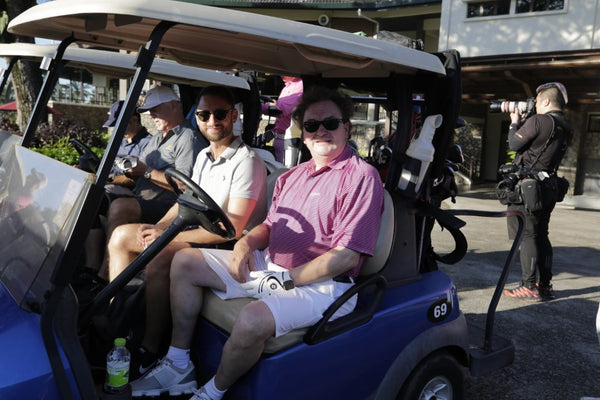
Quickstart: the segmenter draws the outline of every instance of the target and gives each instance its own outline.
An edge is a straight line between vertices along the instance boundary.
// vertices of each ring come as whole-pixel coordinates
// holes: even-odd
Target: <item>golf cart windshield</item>
[[[50,276],[61,256],[65,243],[82,206],[83,196],[93,182],[92,175],[22,147],[14,146],[0,168],[0,229],[3,233],[0,237],[0,256],[3,262],[0,266],[0,278],[17,302],[24,308],[39,312],[39,299],[50,287]]]

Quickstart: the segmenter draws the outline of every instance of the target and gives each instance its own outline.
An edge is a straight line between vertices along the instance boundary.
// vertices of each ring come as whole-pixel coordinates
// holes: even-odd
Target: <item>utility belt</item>
[[[497,185],[496,192],[498,198],[501,203],[506,205],[511,204],[523,204],[526,212],[530,214],[541,210],[563,200],[569,188],[569,183],[567,179],[563,177],[559,177],[553,172],[532,170],[525,168],[517,169],[513,167],[513,172],[506,173],[507,168],[503,165],[499,171],[503,173],[504,179]]]

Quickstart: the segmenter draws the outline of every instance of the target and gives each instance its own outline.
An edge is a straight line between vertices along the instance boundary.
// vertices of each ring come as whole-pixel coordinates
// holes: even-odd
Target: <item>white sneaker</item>
[[[159,396],[163,393],[169,392],[169,395],[175,396],[194,393],[194,391],[197,387],[195,376],[194,364],[190,361],[186,369],[180,369],[174,366],[169,359],[165,357],[151,370],[143,376],[131,383],[133,397],[148,396]]]
[[[204,386],[199,389],[194,390],[193,393],[195,394],[188,400],[213,400],[206,392]]]

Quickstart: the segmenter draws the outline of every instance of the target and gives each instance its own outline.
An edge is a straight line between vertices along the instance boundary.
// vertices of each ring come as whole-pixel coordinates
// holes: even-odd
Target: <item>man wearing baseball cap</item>
[[[139,158],[152,137],[147,130],[141,123],[141,118],[139,113],[135,110],[128,123],[121,143],[117,155],[120,156],[134,156]],[[111,106],[108,118],[103,125],[103,127],[114,127],[123,105],[124,100],[118,100]],[[123,174],[119,171],[116,171],[112,181],[112,185],[118,185],[133,188],[136,182],[131,178]]]
[[[139,112],[134,112],[127,125],[126,130],[118,151],[118,156],[132,156],[139,158],[152,136],[142,124]],[[86,266],[92,270],[97,271],[101,269],[104,256],[104,250],[105,232],[97,216],[88,234],[85,244],[85,260]],[[99,214],[106,215],[109,207],[109,201],[121,196],[133,196],[132,190],[135,186],[135,180],[125,174],[118,168],[114,168],[111,182],[105,186],[105,190],[109,197],[104,197],[100,206]],[[111,105],[108,119],[104,122],[103,127],[114,127],[122,108],[124,101],[118,100]],[[101,273],[106,275],[106,270]]]
[[[107,222],[107,238],[109,238],[115,228],[120,225],[128,223],[144,222],[154,224],[171,208],[177,197],[175,193],[165,188],[169,187],[164,171],[171,166],[186,175],[191,176],[194,163],[198,152],[209,144],[207,140],[185,119],[179,98],[172,89],[166,86],[155,86],[146,93],[144,104],[136,110],[140,113],[148,112],[156,126],[158,133],[151,138],[134,167],[126,170],[125,174],[135,179],[134,196],[115,199],[110,205]],[[102,270],[107,266],[106,258]]]

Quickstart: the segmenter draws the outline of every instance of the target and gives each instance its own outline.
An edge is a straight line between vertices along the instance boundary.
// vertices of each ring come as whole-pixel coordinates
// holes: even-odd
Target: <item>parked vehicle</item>
[[[188,223],[214,229],[215,221],[227,222],[197,186],[195,196],[181,195],[179,201],[181,212],[179,220],[98,295],[89,308],[80,310],[70,284],[83,239],[90,225],[119,142],[155,56],[159,55],[191,65],[224,70],[238,69],[301,76],[306,87],[315,84],[335,85],[381,99],[397,129],[385,181],[385,208],[374,257],[368,260],[357,283],[326,312],[318,324],[269,341],[260,362],[227,393],[230,399],[294,399],[299,398],[390,399],[461,398],[464,370],[478,376],[511,364],[515,350],[509,340],[493,336],[493,314],[519,239],[513,245],[492,300],[486,330],[470,328],[459,306],[456,288],[450,278],[436,268],[436,259],[457,263],[467,247],[459,228],[465,223],[438,207],[446,193],[434,190],[434,180],[444,172],[460,101],[460,59],[455,51],[431,54],[387,42],[321,27],[270,17],[176,1],[149,1],[64,0],[37,5],[13,20],[8,29],[13,33],[59,40],[56,63],[69,42],[80,41],[98,46],[138,51],[136,72],[109,145],[95,177],[30,152],[26,147],[35,127],[29,125],[21,146],[15,147],[8,176],[10,184],[0,206],[8,206],[35,169],[46,174],[47,186],[55,186],[61,195],[36,197],[38,209],[49,210],[50,218],[21,219],[21,228],[11,234],[38,252],[37,258],[22,256],[17,265],[6,261],[0,268],[0,306],[7,319],[4,325],[18,328],[0,332],[0,346],[11,350],[2,360],[4,370],[11,369],[0,390],[2,397],[26,398],[46,393],[46,398],[97,398],[96,385],[88,365],[89,348],[77,337],[104,303],[127,284],[178,230]],[[247,299],[223,302],[209,295],[197,329],[194,351],[200,380],[213,374],[235,317]],[[434,156],[416,193],[410,194],[399,187],[407,150],[413,138],[413,100],[417,93],[424,116],[440,116],[433,140]],[[456,239],[456,251],[446,258],[432,252],[429,231],[434,220],[448,228]],[[329,319],[340,303],[358,292],[359,304],[354,312],[330,323]],[[15,249],[0,249],[2,260],[14,259]],[[0,224],[14,224],[15,213],[0,216]],[[38,113],[47,99],[42,93],[33,112]],[[27,370],[33,362],[42,367]],[[58,68],[51,68],[47,82]],[[32,353],[22,357],[24,347]]]

